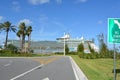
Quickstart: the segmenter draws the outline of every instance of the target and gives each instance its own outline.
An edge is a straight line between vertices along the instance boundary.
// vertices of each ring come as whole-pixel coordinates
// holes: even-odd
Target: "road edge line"
[[[72,66],[76,79],[77,80],[88,80],[88,79],[79,67],[70,55],[69,58],[71,62]]]
[[[14,77],[11,79],[9,80],[14,80],[27,74],[38,68],[43,66],[43,64],[42,64],[38,66],[25,72],[15,77]]]

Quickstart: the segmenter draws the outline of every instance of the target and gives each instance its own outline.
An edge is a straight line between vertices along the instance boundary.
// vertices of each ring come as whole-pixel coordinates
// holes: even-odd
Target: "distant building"
[[[80,43],[83,43],[84,47],[84,52],[87,53],[91,53],[89,49],[89,46],[88,46],[90,43],[91,48],[95,50],[97,53],[99,50],[99,48],[94,44],[92,40],[85,40],[83,36],[81,38],[77,38],[73,39],[71,38],[69,32],[67,35],[66,33],[63,37],[57,38],[57,41],[60,43],[64,43],[65,40],[65,44],[67,44],[69,48],[70,53],[72,51],[77,52],[77,48]]]

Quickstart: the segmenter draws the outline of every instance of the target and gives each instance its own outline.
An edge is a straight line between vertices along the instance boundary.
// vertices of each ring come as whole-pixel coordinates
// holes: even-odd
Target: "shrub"
[[[8,44],[5,50],[9,50],[13,53],[17,53],[18,49],[17,47],[12,44]]]
[[[65,53],[68,54],[69,54],[69,49],[67,43],[65,46]]]
[[[82,58],[84,57],[84,53],[82,52],[78,52],[79,57]]]
[[[63,55],[63,52],[56,52],[53,54],[59,54]]]
[[[70,55],[77,55],[77,52],[69,52]]]

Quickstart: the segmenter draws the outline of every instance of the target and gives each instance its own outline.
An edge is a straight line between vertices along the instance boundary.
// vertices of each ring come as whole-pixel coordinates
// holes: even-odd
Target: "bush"
[[[18,52],[18,48],[12,44],[8,44],[5,50],[11,51],[13,53],[17,53]]]
[[[78,52],[78,56],[81,58],[85,57],[84,56],[84,53],[80,52]]]
[[[56,54],[60,55],[63,55],[65,53],[61,52],[55,52],[54,54],[58,55]]]
[[[33,55],[30,53],[18,53],[20,52],[15,53],[11,50],[4,49],[6,50],[1,50],[0,52],[0,56],[7,57],[12,56],[12,57],[16,56],[19,57],[17,56],[27,57],[31,57]]]
[[[69,52],[70,55],[77,55],[77,52]]]

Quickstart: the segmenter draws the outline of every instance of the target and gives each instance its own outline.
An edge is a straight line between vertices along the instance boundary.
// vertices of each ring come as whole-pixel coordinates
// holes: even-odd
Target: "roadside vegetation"
[[[114,50],[109,50],[107,46],[104,41],[103,34],[101,35],[99,35],[98,38],[100,46],[99,48],[100,48],[99,52],[95,52],[93,48],[92,50],[92,48],[89,44],[89,48],[91,53],[86,54],[86,53],[83,52],[84,49],[82,43],[79,45],[78,46],[77,55],[72,55],[73,59],[75,60],[78,65],[82,70],[85,74],[87,76],[88,80],[112,80],[114,79],[114,75],[113,71],[114,67],[113,64],[114,66],[113,60]],[[116,80],[119,80],[120,78],[120,52],[116,49],[115,48],[116,58]]]
[[[88,59],[78,58],[80,57],[76,55],[72,55],[72,57],[78,65],[82,70],[86,76],[87,76],[88,80],[113,80],[114,79],[113,76],[114,78],[113,67],[113,59],[108,58],[106,59],[107,58],[95,59]],[[117,62],[116,65],[117,71],[116,80],[119,80],[120,78],[120,59],[117,59],[116,62]]]

